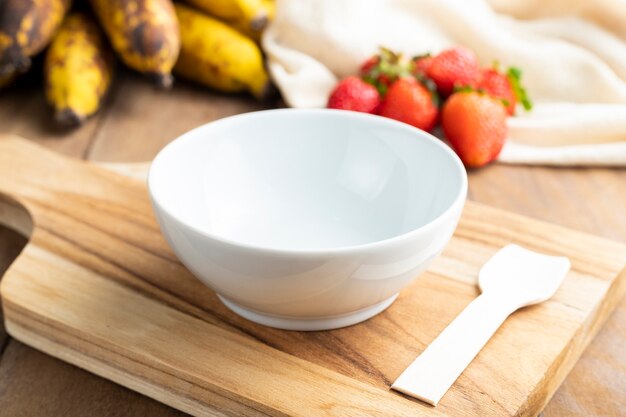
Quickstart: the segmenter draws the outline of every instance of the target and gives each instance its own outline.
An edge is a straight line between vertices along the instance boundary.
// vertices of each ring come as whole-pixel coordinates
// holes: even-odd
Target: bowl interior
[[[211,236],[243,244],[278,249],[304,250],[327,249],[359,245],[391,238],[414,230],[430,222],[442,214],[459,198],[464,198],[466,182],[464,169],[457,157],[440,141],[412,127],[380,117],[344,111],[314,110],[274,110],[245,114],[210,123],[187,133],[167,146],[154,160],[149,177],[150,192],[155,203],[181,222]]]

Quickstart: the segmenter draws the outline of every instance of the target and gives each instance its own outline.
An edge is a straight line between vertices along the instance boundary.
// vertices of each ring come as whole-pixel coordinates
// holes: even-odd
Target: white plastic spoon
[[[481,269],[479,275],[479,284],[482,294],[470,303],[464,310],[422,353],[400,376],[393,384],[391,388],[431,404],[436,405],[449,388],[492,336],[508,316],[519,308],[545,301],[554,295],[570,268],[569,258],[544,255],[511,244],[498,251]]]

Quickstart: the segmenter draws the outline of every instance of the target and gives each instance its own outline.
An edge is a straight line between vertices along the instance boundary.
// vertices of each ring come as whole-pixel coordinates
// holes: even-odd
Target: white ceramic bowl
[[[292,330],[319,330],[347,326],[367,319],[387,308],[396,298],[400,290],[416,278],[443,249],[455,229],[465,201],[467,186],[466,172],[458,157],[441,141],[415,128],[386,118],[348,111],[283,109],[244,114],[209,123],[186,133],[165,147],[152,162],[148,183],[154,210],[165,237],[182,262],[202,281],[214,290],[228,307],[245,318],[265,325]]]

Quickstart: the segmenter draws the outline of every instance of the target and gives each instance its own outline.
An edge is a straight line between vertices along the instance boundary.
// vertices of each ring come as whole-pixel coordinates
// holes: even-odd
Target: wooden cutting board
[[[80,161],[68,159],[12,136],[0,138],[0,221],[30,237],[30,241],[0,282],[6,327],[10,334],[31,346],[194,415],[255,416],[259,415],[338,416],[362,415],[533,416],[540,412],[626,290],[626,246],[524,217],[468,202],[455,236],[427,273],[419,277],[388,310],[367,322],[347,328],[324,332],[288,332],[256,325],[229,312],[213,293],[196,280],[176,259],[161,236],[151,211],[144,183]],[[502,246],[511,241],[545,253],[570,257],[573,267],[555,298],[543,304],[523,309],[511,317],[466,370],[436,408],[389,390],[390,383],[478,293],[475,283],[479,267]]]

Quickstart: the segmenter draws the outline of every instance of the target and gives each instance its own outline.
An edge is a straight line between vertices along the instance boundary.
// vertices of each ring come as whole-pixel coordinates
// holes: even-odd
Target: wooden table
[[[36,74],[15,88],[0,92],[0,131],[18,134],[59,152],[88,160],[126,162],[150,160],[162,146],[186,130],[211,120],[238,113],[274,107],[277,103],[260,104],[249,98],[216,94],[182,82],[169,92],[155,91],[143,78],[124,72],[118,78],[104,110],[78,130],[64,131],[54,127]],[[562,169],[496,165],[470,173],[469,199],[613,239],[626,242],[626,169]],[[184,414],[155,401],[34,350],[7,336],[0,323],[0,416],[171,416]],[[570,416],[621,416],[626,408],[626,301],[624,299],[545,409],[545,417]],[[4,271],[25,243],[24,238],[7,229],[0,228],[0,274]]]

